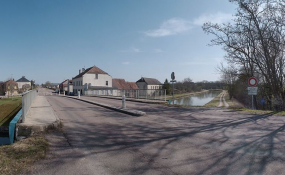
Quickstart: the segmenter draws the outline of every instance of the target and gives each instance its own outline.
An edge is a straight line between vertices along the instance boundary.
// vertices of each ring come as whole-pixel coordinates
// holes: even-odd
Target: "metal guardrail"
[[[126,98],[142,99],[153,100],[161,100],[166,101],[166,90],[164,89],[158,89],[134,90],[119,90],[115,89],[111,90],[107,90],[101,89],[103,90],[88,90],[83,93],[87,96],[95,96],[93,95],[100,96],[105,96],[122,97],[124,94]]]
[[[37,90],[35,90],[37,89],[26,92],[22,94],[22,120],[23,124],[25,122],[25,118],[31,106],[31,105],[35,98],[37,94]]]

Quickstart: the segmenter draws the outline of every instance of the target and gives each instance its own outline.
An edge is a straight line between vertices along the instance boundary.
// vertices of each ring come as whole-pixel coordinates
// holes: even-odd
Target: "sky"
[[[105,71],[114,78],[123,78],[127,81],[136,81],[143,77],[155,78],[163,83],[165,79],[170,79],[171,72],[175,72],[176,80],[181,81],[185,78],[190,78],[195,82],[204,80],[211,81],[219,80],[220,76],[216,69],[223,59],[225,53],[220,46],[208,46],[213,36],[205,34],[202,29],[203,23],[209,21],[217,23],[229,22],[235,12],[236,6],[227,0],[93,0],[17,0],[6,1],[0,0],[0,81],[4,81],[11,77],[17,80],[24,76],[30,80],[34,80],[39,84],[49,81],[53,83],[59,83],[66,79],[71,79],[76,76],[81,68],[88,68],[95,65]]]

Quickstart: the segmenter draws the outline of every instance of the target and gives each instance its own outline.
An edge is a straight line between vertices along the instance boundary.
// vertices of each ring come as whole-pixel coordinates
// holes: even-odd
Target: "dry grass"
[[[256,110],[244,108],[237,108],[234,107],[230,108],[241,112],[245,114],[261,115],[271,114],[275,116],[285,116],[285,111],[281,111],[277,112],[279,111],[262,110]]]
[[[46,139],[45,139],[43,135],[39,134],[17,142],[12,145],[10,145],[0,146],[0,174],[10,175],[14,174],[18,174],[22,172],[23,170],[27,169],[36,161],[45,157],[46,153],[48,149],[48,143]]]
[[[12,98],[5,99],[1,99],[0,102],[0,126],[5,122],[4,119],[5,118],[9,118],[9,117],[14,115],[17,111],[17,107],[19,110],[19,105],[20,107],[22,100],[21,102],[21,97],[17,97],[17,98],[10,99]]]

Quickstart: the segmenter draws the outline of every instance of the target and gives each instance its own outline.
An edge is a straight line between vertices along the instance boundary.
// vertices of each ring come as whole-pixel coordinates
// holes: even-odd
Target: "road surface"
[[[147,116],[135,117],[120,113],[79,101],[58,96],[47,96],[48,100],[63,123],[63,132],[56,132],[46,135],[52,147],[48,153],[47,158],[36,163],[29,174],[69,174],[143,174],[156,175],[161,174],[165,175],[180,174],[186,175],[215,174],[285,174],[284,164],[285,160],[285,138],[284,134],[285,122],[284,117],[268,115],[260,116],[243,115],[233,111],[223,109],[170,107],[159,105],[142,104],[133,102],[126,105],[131,108],[135,108],[147,112]],[[119,104],[121,101],[95,98],[99,101]]]

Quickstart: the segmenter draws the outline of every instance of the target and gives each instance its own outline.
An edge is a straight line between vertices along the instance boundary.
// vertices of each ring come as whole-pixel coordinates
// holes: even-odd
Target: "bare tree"
[[[285,94],[283,88],[283,81],[284,73],[283,69],[284,65],[285,37],[285,0],[254,0],[250,1],[240,0],[231,0],[229,1],[238,5],[237,12],[233,17],[233,19],[231,23],[219,25],[220,24],[214,24],[210,22],[203,25],[203,30],[208,34],[213,34],[216,38],[210,41],[212,45],[222,45],[226,53],[226,60],[230,65],[234,65],[237,74],[239,74],[241,69],[248,77],[253,76],[258,77],[261,84],[268,87],[271,94],[267,94],[268,96],[272,95],[280,103],[277,105],[284,107]]]

